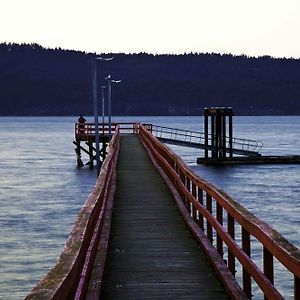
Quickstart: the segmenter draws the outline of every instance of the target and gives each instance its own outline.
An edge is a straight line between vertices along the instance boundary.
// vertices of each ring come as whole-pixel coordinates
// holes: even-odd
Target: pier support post
[[[102,163],[106,157],[106,149],[108,145],[106,142],[103,142],[102,145],[102,147],[100,151],[100,155],[102,159]]]
[[[208,131],[208,115],[205,114],[204,117],[204,136],[205,142],[204,140],[205,148],[205,159],[208,159],[209,155],[208,157],[208,142],[209,138]]]
[[[232,119],[233,113],[232,113],[228,116],[229,120],[229,147],[230,151],[229,153],[229,157],[233,157],[233,134]],[[224,139],[226,140],[226,138]],[[224,142],[226,143],[226,141]]]
[[[89,153],[90,165],[89,163],[90,168],[93,168],[94,163],[93,165],[94,158],[93,151],[93,146],[92,142],[90,142],[88,143],[89,149]]]
[[[77,161],[77,165],[78,167],[82,167],[83,165],[83,163],[81,159],[81,149],[80,140],[78,139],[76,139],[76,149],[75,149]]]
[[[300,278],[298,278],[295,274],[294,279],[294,299],[299,299],[300,297]]]
[[[226,158],[228,151],[229,153],[229,157],[232,157],[232,146],[233,142],[232,131],[232,117],[233,113],[231,107],[211,107],[204,109],[204,126],[205,150],[205,159],[209,159],[209,150],[211,154],[211,158]],[[227,124],[227,116],[228,118],[228,127]],[[227,135],[227,128],[228,130],[228,138]],[[210,123],[210,129],[208,124]],[[210,117],[210,122],[208,121]]]

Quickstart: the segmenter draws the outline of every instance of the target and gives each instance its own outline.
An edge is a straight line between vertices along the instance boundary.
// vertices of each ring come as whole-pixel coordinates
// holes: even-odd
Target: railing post
[[[197,221],[200,223],[198,223],[201,229],[204,230],[204,220],[203,216],[200,212],[199,210],[198,212],[198,216],[199,220]],[[198,188],[198,201],[202,206],[203,208],[203,191],[199,186]]]
[[[244,267],[242,268],[243,282],[243,289],[247,296],[250,298],[252,297],[251,280],[251,276],[250,275]],[[251,257],[250,238],[250,235],[248,231],[242,227],[242,248],[245,253],[248,257]]]
[[[183,184],[185,187],[185,177],[181,169],[179,167],[178,172],[178,173],[180,180]],[[180,189],[180,195],[185,205],[186,205],[185,193],[184,192],[181,187]]]
[[[194,205],[192,205],[192,216],[195,222],[196,220],[197,222],[197,216],[196,209]],[[192,180],[192,194],[195,200],[196,200],[196,186],[194,182]]]
[[[206,207],[208,211],[212,214],[212,197],[208,194],[206,194]],[[213,243],[213,237],[212,226],[207,220],[207,236],[210,242]]]
[[[223,208],[217,201],[216,207],[216,211],[217,219],[221,226],[222,224],[223,226]],[[217,250],[220,256],[223,258],[223,242],[221,237],[217,234]]]
[[[189,193],[190,193],[191,189],[191,183],[190,179],[186,176],[186,187]],[[191,204],[186,196],[186,205],[189,212],[190,214],[191,212]]]
[[[296,276],[294,276],[294,299],[296,300],[300,299],[300,278],[299,278]]]
[[[173,168],[176,174],[174,178],[173,179],[173,183],[176,188],[177,189],[178,184],[177,186],[178,171],[178,166],[176,162],[177,161],[174,161],[174,165]]]
[[[274,271],[273,260],[273,256],[270,252],[266,247],[263,247],[263,263],[264,273],[268,279],[273,285],[274,283]],[[266,296],[265,299],[268,299]]]
[[[234,241],[235,237],[235,230],[234,219],[229,213],[228,215],[227,224],[228,228],[228,232],[230,236],[231,236]],[[235,257],[232,252],[228,249],[228,267],[231,272],[235,278],[236,269],[235,271]]]

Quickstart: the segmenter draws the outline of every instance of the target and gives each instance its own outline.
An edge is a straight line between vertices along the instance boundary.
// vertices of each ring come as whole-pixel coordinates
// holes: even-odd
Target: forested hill
[[[239,56],[211,54],[157,55],[141,54],[113,54],[114,60],[110,62],[98,62],[99,88],[106,75],[111,74],[116,79],[121,79],[122,83],[113,86],[113,102],[112,109],[114,115],[201,115],[205,106],[232,106],[236,114],[243,115],[287,115],[300,114],[300,60],[290,59],[274,59],[270,57],[251,58],[244,56]],[[92,114],[91,58],[95,55],[81,52],[56,49],[47,49],[35,44],[30,45],[0,44],[0,96],[1,104],[0,115],[77,115],[81,113],[85,115]]]

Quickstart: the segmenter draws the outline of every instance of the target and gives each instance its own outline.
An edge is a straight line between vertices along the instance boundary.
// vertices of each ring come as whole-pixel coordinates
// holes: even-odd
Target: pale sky
[[[300,0],[128,0],[0,0],[0,42],[37,43],[47,47],[57,47],[101,53],[106,52],[121,52],[128,53],[139,52],[162,53],[205,52],[243,54],[254,56],[267,55],[278,57],[300,57]]]

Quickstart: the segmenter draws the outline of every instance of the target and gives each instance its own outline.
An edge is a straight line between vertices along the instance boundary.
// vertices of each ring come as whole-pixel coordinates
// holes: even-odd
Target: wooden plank
[[[117,170],[117,187],[112,219],[112,224],[107,258],[101,292],[101,299],[222,299],[229,299],[202,250],[185,226],[169,192],[163,180],[151,163],[137,137],[133,136],[124,136],[121,140],[121,148]]]

